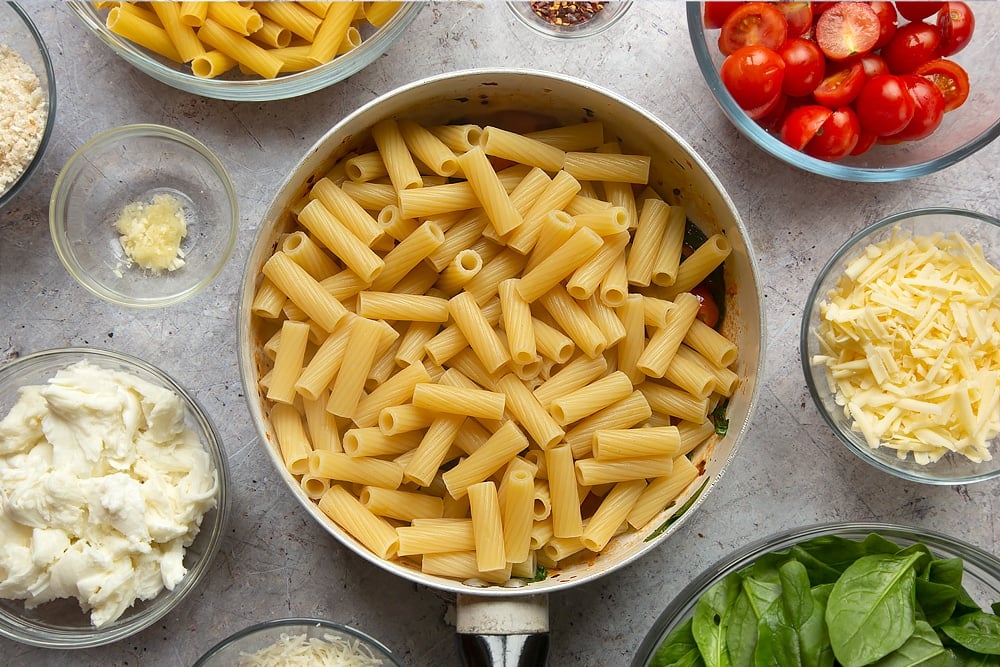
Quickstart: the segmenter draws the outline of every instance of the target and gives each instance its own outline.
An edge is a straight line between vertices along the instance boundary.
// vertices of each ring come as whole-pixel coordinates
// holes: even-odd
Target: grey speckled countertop
[[[220,428],[233,471],[233,510],[228,535],[206,583],[177,610],[137,636],[106,647],[68,653],[35,649],[0,639],[0,663],[7,665],[185,666],[223,637],[253,622],[294,615],[317,615],[352,625],[377,636],[411,666],[456,665],[450,598],[382,571],[344,549],[297,506],[263,454],[247,411],[237,368],[235,320],[243,267],[261,217],[290,169],[331,125],[356,107],[400,85],[425,76],[475,66],[528,67],[560,71],[610,88],[655,114],[679,132],[708,163],[729,192],[750,231],[763,276],[768,323],[765,372],[757,412],[734,463],[698,512],[660,549],[611,575],[551,596],[551,666],[626,665],[661,609],[691,578],[721,556],[755,538],[784,528],[830,520],[887,520],[942,530],[996,553],[1000,539],[1000,486],[993,482],[966,487],[929,487],[889,478],[863,463],[834,439],[809,400],[798,360],[798,325],[808,288],[821,265],[848,234],[885,215],[917,206],[950,205],[1000,216],[996,163],[1000,162],[998,143],[943,172],[900,184],[847,184],[804,173],[768,157],[737,133],[718,109],[699,74],[687,37],[683,3],[637,3],[621,22],[605,34],[576,44],[554,44],[514,24],[505,7],[496,2],[430,3],[395,48],[349,80],[303,98],[269,103],[238,103],[201,98],[166,87],[129,66],[89,32],[64,5],[23,1],[52,51],[60,91],[55,131],[43,163],[27,186],[0,214],[0,353],[11,356],[59,346],[100,346],[138,355],[168,371],[199,398]],[[238,247],[218,280],[194,299],[162,311],[122,310],[91,296],[71,279],[54,253],[47,226],[48,199],[58,171],[72,152],[94,134],[118,124],[158,122],[190,132],[212,148],[231,172],[242,208]]]

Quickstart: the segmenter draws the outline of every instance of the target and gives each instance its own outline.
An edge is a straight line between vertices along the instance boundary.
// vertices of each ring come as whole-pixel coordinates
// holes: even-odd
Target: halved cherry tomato
[[[940,124],[944,115],[945,101],[943,95],[937,87],[927,79],[918,75],[904,75],[903,79],[909,93],[914,102],[914,114],[912,119],[903,130],[888,137],[904,141],[918,140],[930,135]]]
[[[873,48],[879,37],[880,31],[879,17],[867,3],[857,2],[840,2],[823,12],[816,25],[816,39],[823,53],[832,60],[842,60],[868,52]]]
[[[915,1],[906,1],[896,2],[896,8],[903,17],[910,21],[919,21],[932,15],[939,11],[944,2],[932,2],[924,0],[919,0]]]
[[[959,65],[953,61],[945,59],[936,59],[919,66],[915,73],[928,79],[939,89],[945,99],[945,111],[951,111],[961,106],[969,96],[970,88],[969,77],[966,71]]]
[[[833,112],[829,109],[820,105],[805,105],[797,107],[788,113],[783,121],[780,133],[781,140],[793,148],[801,151],[814,137]]]
[[[703,9],[703,17],[704,27],[708,29],[717,29],[721,28],[727,18],[738,5],[738,2],[726,1],[705,1]]]
[[[740,47],[759,44],[775,50],[784,43],[787,33],[787,22],[782,13],[772,5],[761,2],[751,2],[736,7],[724,22],[718,41],[720,50],[725,55],[730,55]]]
[[[752,109],[765,105],[782,92],[785,64],[780,55],[770,48],[759,45],[748,45],[738,49],[726,58],[720,72],[723,83],[741,108]]]
[[[805,145],[804,152],[812,156],[822,160],[832,161],[841,159],[849,155],[856,145],[860,136],[860,123],[854,110],[849,107],[842,107],[832,112],[812,139]]]
[[[945,2],[937,17],[937,25],[942,37],[942,42],[940,52],[941,56],[950,56],[964,48],[974,32],[975,22],[973,13],[969,5],[963,2]]]
[[[803,36],[812,28],[813,22],[813,12],[810,2],[794,2],[782,1],[775,5],[784,16],[787,23],[787,38]]]
[[[855,108],[863,130],[874,134],[880,137],[894,134],[903,130],[912,119],[914,114],[914,104],[905,84],[901,77],[889,74],[875,76],[866,82],[855,102]]]
[[[817,45],[812,41],[798,37],[789,37],[778,53],[785,63],[783,90],[788,96],[799,97],[809,95],[823,79],[825,72],[825,58]]]
[[[881,54],[892,72],[896,74],[903,74],[912,73],[922,64],[939,57],[942,43],[941,34],[937,27],[921,22],[916,22],[903,25],[897,31],[893,38],[886,47],[882,49]]]
[[[769,119],[776,115],[780,115],[785,106],[788,98],[784,93],[780,92],[761,106],[744,110],[748,117],[758,122],[758,124],[765,125],[773,121]]]
[[[884,47],[893,37],[897,29],[898,17],[896,9],[892,2],[879,1],[869,2],[871,7],[878,17],[880,29],[878,38],[872,48],[877,49]]]
[[[859,58],[858,61],[862,66],[866,78],[871,78],[877,75],[890,73],[889,69],[883,58],[875,53],[869,53]]]
[[[837,109],[853,102],[860,92],[866,80],[864,68],[861,62],[856,60],[844,66],[834,70],[826,76],[813,92],[813,97],[816,102],[832,109]]]
[[[861,155],[871,149],[874,145],[878,137],[871,133],[867,132],[862,128],[857,142],[854,148],[850,151],[849,155],[854,156]]]

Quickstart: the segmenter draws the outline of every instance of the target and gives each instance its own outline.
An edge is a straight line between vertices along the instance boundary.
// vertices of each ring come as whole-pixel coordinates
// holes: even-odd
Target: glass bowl
[[[97,628],[92,625],[90,615],[83,612],[76,599],[57,599],[28,610],[21,601],[0,598],[0,635],[25,644],[52,649],[68,649],[100,646],[124,639],[150,626],[175,609],[205,578],[222,541],[229,510],[228,488],[229,476],[227,459],[219,436],[205,411],[191,395],[163,371],[140,359],[116,352],[81,348],[64,348],[44,351],[29,355],[0,366],[0,418],[8,413],[17,400],[20,388],[29,385],[43,385],[59,371],[72,364],[84,360],[106,369],[125,372],[178,394],[184,403],[184,424],[195,432],[207,451],[218,480],[214,506],[203,515],[198,533],[183,555],[183,564],[187,571],[172,590],[163,590],[151,600],[137,601],[116,620]]]
[[[187,299],[209,284],[222,269],[234,248],[239,220],[236,192],[223,164],[202,142],[176,129],[156,125],[128,125],[112,129],[91,139],[72,154],[57,178],[50,201],[50,230],[57,254],[70,274],[91,293],[119,305],[146,308],[165,306]],[[123,248],[116,223],[124,208],[132,202],[151,203],[159,195],[168,195],[182,205],[188,230],[180,245],[184,265],[172,270],[150,270],[131,260]]]
[[[687,20],[689,35],[699,67],[706,82],[722,111],[743,135],[771,156],[806,171],[841,180],[863,182],[893,182],[923,176],[951,166],[987,145],[1000,135],[1000,90],[995,84],[995,73],[1000,66],[1000,51],[993,46],[987,31],[1000,21],[1000,3],[973,2],[978,32],[959,53],[948,57],[966,69],[970,78],[971,94],[962,107],[946,114],[939,128],[930,137],[895,145],[877,145],[865,153],[836,162],[820,160],[795,150],[761,127],[740,108],[723,84],[719,72],[724,59],[716,43],[720,31],[703,28],[703,3],[687,3]]]
[[[364,662],[364,664],[380,664],[386,667],[402,667],[402,663],[382,644],[368,635],[349,626],[321,619],[305,618],[289,618],[274,620],[250,626],[221,641],[200,657],[193,667],[233,667],[244,664],[240,659],[245,654],[252,654],[282,641],[284,637],[304,637],[308,640],[320,640],[346,642],[358,647],[354,650],[379,661]]]
[[[601,3],[553,3],[541,2],[537,3],[524,1],[518,2],[507,2],[507,7],[520,23],[545,36],[557,39],[575,39],[597,35],[609,29],[624,17],[633,4],[630,0],[606,0]],[[548,20],[536,12],[533,5],[564,5],[575,4],[592,5],[603,4],[602,8],[583,21],[560,24]]]
[[[993,459],[976,463],[961,455],[949,453],[932,463],[918,464],[911,454],[901,460],[894,450],[884,446],[873,448],[869,446],[863,434],[853,426],[854,421],[837,402],[827,376],[825,365],[812,363],[815,356],[823,354],[817,332],[821,316],[820,307],[843,274],[846,266],[869,246],[890,239],[896,231],[918,237],[941,233],[946,237],[956,231],[970,243],[981,244],[986,258],[994,267],[1000,267],[1000,221],[975,212],[942,208],[930,208],[910,211],[892,215],[857,233],[842,245],[819,272],[807,300],[800,331],[800,350],[802,366],[809,390],[820,413],[839,439],[855,454],[878,469],[911,481],[943,485],[965,484],[1000,477],[1000,438],[992,437]]]
[[[877,533],[904,548],[922,542],[937,558],[960,558],[964,564],[963,585],[974,600],[985,609],[1000,599],[1000,559],[984,550],[941,533],[922,528],[880,523],[849,522],[824,524],[797,528],[778,533],[748,545],[725,557],[708,568],[689,584],[667,605],[643,640],[631,663],[632,667],[651,665],[658,648],[666,637],[693,615],[696,603],[703,593],[729,574],[742,570],[769,553],[786,550],[808,540],[827,537],[839,537],[861,542],[872,533]]]
[[[48,50],[39,32],[25,11],[13,2],[0,2],[0,47],[5,46],[18,55],[25,65],[29,67],[38,78],[41,103],[36,115],[44,110],[44,117],[36,127],[35,137],[25,142],[18,142],[18,154],[17,165],[9,164],[6,156],[0,162],[0,207],[5,206],[28,180],[41,161],[51,135],[56,113],[56,89],[55,78]],[[9,143],[5,140],[0,146],[5,153]],[[5,175],[9,167],[11,174]]]
[[[91,3],[69,2],[70,6],[89,29],[118,55],[146,74],[168,85],[187,92],[207,97],[237,101],[264,101],[285,99],[307,94],[331,85],[349,77],[369,65],[390,48],[403,34],[424,6],[425,2],[405,2],[393,16],[377,29],[370,25],[359,34],[363,41],[351,51],[324,64],[301,72],[286,74],[272,79],[244,76],[237,72],[212,79],[197,77],[191,74],[189,65],[181,65],[157,55],[110,31],[105,24],[105,11],[96,9]]]

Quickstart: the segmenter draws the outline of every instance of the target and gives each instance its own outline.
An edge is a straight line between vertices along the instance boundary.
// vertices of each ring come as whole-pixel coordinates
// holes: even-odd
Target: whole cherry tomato
[[[969,5],[963,2],[945,2],[937,17],[937,26],[942,38],[940,56],[949,56],[955,54],[965,47],[974,32],[975,22],[973,13]]]
[[[739,48],[726,58],[721,68],[721,77],[725,86],[742,109],[753,109],[765,105],[782,92],[785,67],[785,63],[777,52],[767,47],[759,45],[750,45]]]
[[[898,17],[896,9],[892,2],[874,1],[869,4],[878,17],[880,30],[878,38],[872,48],[879,49],[885,46],[893,37],[897,29]]]
[[[866,2],[840,2],[823,12],[816,24],[815,33],[817,42],[824,54],[832,60],[842,60],[868,52],[875,46],[880,34],[880,23],[878,15]]]
[[[718,41],[720,50],[725,55],[729,55],[742,46],[759,44],[777,50],[784,42],[787,35],[787,22],[783,14],[771,4],[760,2],[751,2],[736,7],[724,22]]]
[[[942,121],[945,107],[945,101],[941,92],[930,80],[918,75],[904,75],[903,80],[914,103],[914,116],[903,130],[888,138],[907,141],[922,139],[935,131]]]
[[[932,2],[924,0],[917,0],[915,1],[903,1],[894,3],[900,15],[910,21],[919,21],[932,15],[939,11],[944,2]]]
[[[845,157],[850,154],[858,142],[860,135],[860,123],[854,110],[849,107],[843,107],[832,112],[812,139],[805,145],[804,152],[821,160],[834,161]]]
[[[905,84],[901,77],[889,74],[875,76],[866,82],[854,104],[863,130],[881,137],[891,135],[903,130],[914,117],[914,104]]]
[[[849,154],[852,156],[858,156],[868,151],[876,142],[878,138],[875,134],[864,131],[862,127],[857,143]]]
[[[896,74],[912,73],[922,64],[939,57],[942,43],[941,34],[937,27],[921,22],[915,22],[901,26],[886,47],[882,49],[881,54],[892,72]]]
[[[703,14],[704,27],[708,29],[718,29],[722,27],[726,19],[738,5],[738,3],[729,1],[704,1]]]
[[[915,73],[929,79],[941,92],[945,101],[945,111],[951,111],[961,106],[969,96],[970,90],[969,76],[965,70],[956,62],[946,59],[936,59],[919,66]]]
[[[778,53],[785,63],[783,90],[788,96],[799,97],[809,95],[824,78],[825,70],[825,58],[815,42],[799,37],[790,37],[780,49]]]
[[[699,308],[696,317],[701,320],[710,327],[715,328],[720,318],[720,311],[715,299],[711,291],[705,283],[702,283],[691,289],[691,293],[698,298],[699,304]]]

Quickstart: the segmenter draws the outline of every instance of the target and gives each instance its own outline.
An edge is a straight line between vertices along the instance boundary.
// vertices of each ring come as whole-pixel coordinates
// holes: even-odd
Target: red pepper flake
[[[569,2],[565,1],[547,2],[539,2],[535,1],[529,3],[532,10],[535,14],[550,24],[560,26],[572,26],[587,22],[605,8],[606,2]]]

